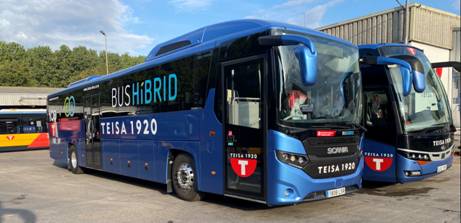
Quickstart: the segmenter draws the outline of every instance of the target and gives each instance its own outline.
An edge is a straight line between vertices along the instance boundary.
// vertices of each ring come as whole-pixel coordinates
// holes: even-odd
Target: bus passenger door
[[[396,141],[396,120],[390,99],[389,92],[384,86],[383,88],[371,89],[364,89],[364,93],[366,105],[366,112],[365,116],[366,120],[366,129],[367,127],[366,137],[363,144],[363,150],[365,158],[365,166],[363,174],[363,179],[373,181],[378,181],[395,182],[396,178]]]
[[[96,94],[85,97],[84,117],[85,119],[85,141],[86,163],[89,168],[102,169],[102,163],[101,144],[100,139],[101,135],[100,128],[100,121],[99,94]]]
[[[227,62],[223,64],[222,69],[224,76],[224,91],[222,95],[224,96],[224,144],[226,165],[225,190],[225,194],[229,196],[235,196],[259,200],[264,200],[264,131],[263,115],[262,90],[262,78],[264,74],[265,61],[263,57],[252,57],[252,58],[236,61]]]

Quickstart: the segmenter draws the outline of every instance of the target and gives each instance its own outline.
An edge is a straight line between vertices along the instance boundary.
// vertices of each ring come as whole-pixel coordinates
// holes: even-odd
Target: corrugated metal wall
[[[450,60],[453,61],[460,61],[461,63],[461,29],[458,27],[453,30],[453,36],[452,40],[453,44],[453,48],[450,53]]]
[[[8,87],[0,86],[0,109],[5,107],[24,106],[46,106],[46,99],[49,94],[57,91],[62,89],[58,88],[52,88],[30,87]]]
[[[320,31],[348,40],[355,44],[369,44],[378,43],[403,42],[404,38],[404,24],[405,14],[403,8],[395,8],[390,10],[376,14],[320,28]],[[415,41],[449,49],[451,49],[452,41],[452,37],[451,32],[453,27],[459,26],[460,17],[435,9],[417,4],[410,5],[410,28],[409,37],[410,41]]]
[[[366,44],[388,42],[402,42],[404,37],[403,29],[404,23],[404,10],[387,10],[389,11],[353,20],[343,23],[325,27],[319,30],[334,36],[351,41],[354,44]]]
[[[411,23],[410,40],[428,44],[448,49],[452,49],[452,31],[454,27],[460,27],[460,16],[454,16],[445,12],[422,6],[418,7],[414,6],[411,11]]]

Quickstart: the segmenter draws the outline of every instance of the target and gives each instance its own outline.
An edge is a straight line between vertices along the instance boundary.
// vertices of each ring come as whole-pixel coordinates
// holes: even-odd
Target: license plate
[[[444,165],[438,166],[437,169],[437,173],[443,172],[443,171],[447,170],[447,165],[446,164]]]
[[[326,197],[328,198],[344,195],[346,192],[346,188],[344,187],[340,188],[339,188],[326,191]]]

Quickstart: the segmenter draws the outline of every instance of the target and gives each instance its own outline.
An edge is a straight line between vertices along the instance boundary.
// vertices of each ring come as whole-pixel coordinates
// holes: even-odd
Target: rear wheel
[[[172,173],[173,188],[178,197],[184,200],[191,201],[197,201],[201,199],[201,194],[197,190],[197,178],[195,166],[192,158],[189,156],[183,154],[179,154],[175,159],[173,164]]]
[[[68,168],[72,173],[77,174],[82,174],[83,172],[83,171],[79,166],[79,159],[77,153],[76,147],[72,145],[69,149],[68,162]]]

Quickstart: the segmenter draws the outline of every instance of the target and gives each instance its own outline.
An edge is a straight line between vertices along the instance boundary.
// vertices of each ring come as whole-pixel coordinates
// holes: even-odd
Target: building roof
[[[231,40],[273,29],[279,29],[305,33],[316,36],[318,36],[336,41],[355,47],[349,42],[321,32],[303,27],[283,23],[259,20],[248,19],[244,20],[236,20],[212,25],[201,28],[160,44],[153,48],[146,59],[145,63],[140,64],[123,70],[117,71],[108,75],[92,77],[86,80],[79,81],[71,85],[59,92],[49,95],[50,98],[60,94],[87,87],[93,86],[110,79],[116,78],[146,69],[170,61],[190,55],[212,49],[218,45]],[[191,43],[164,53],[159,53],[163,47],[184,41],[188,41]]]
[[[46,106],[46,98],[48,94],[58,91],[60,88],[31,87],[8,87],[0,86],[0,107],[5,106],[9,107],[20,106]]]
[[[403,42],[404,38],[405,22],[405,10],[401,7],[396,7],[387,10],[356,18],[318,28],[319,30],[327,33],[350,41],[356,44],[371,44],[380,43]],[[461,17],[455,14],[444,11],[416,3],[409,5],[409,18],[410,23],[409,32],[409,41],[413,41],[448,49],[453,49],[452,38],[452,31],[460,26],[460,21]]]

